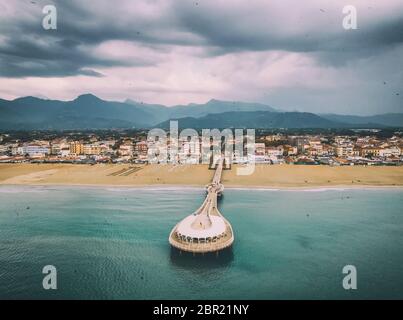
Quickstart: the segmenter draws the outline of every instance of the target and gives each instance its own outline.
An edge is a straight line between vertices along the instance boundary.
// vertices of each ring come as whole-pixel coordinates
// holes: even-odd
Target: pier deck
[[[223,192],[224,187],[221,183],[221,177],[223,169],[223,160],[221,159],[218,164],[211,183],[206,187],[207,195],[203,203],[197,211],[193,212],[194,220],[200,219],[196,221],[207,221],[206,226],[203,222],[199,222],[201,226],[192,224],[193,225],[189,228],[198,229],[198,238],[189,237],[178,232],[179,228],[182,224],[182,229],[187,229],[183,227],[186,218],[180,222],[174,227],[169,236],[169,241],[172,246],[182,251],[197,253],[217,252],[231,246],[234,240],[234,236],[231,224],[224,218],[218,209],[217,198],[219,194]],[[212,236],[212,233],[215,227],[213,221],[217,221],[224,225],[225,231],[216,236]],[[213,217],[219,217],[219,219],[211,218]],[[206,236],[202,236],[204,232]]]

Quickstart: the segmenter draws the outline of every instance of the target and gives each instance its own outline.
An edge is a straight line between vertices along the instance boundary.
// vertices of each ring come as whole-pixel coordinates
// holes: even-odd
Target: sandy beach
[[[189,186],[202,187],[209,183],[213,175],[214,170],[208,170],[207,165],[137,165],[121,164],[117,165],[111,164],[84,165],[62,164],[0,164],[0,184],[6,185],[100,185],[141,187],[146,186]],[[357,166],[339,167],[295,165],[257,165],[253,174],[246,176],[237,175],[236,164],[229,170],[224,171],[222,181],[226,187],[295,188],[325,187],[346,186],[350,187],[371,186],[377,187],[386,186],[403,186],[403,167],[369,167]]]

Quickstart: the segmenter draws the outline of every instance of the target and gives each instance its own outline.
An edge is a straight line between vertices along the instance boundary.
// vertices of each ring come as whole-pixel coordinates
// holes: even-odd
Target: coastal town
[[[252,160],[259,164],[288,164],[341,166],[342,165],[401,165],[403,158],[403,138],[401,132],[394,132],[386,137],[379,135],[377,130],[363,132],[358,131],[348,135],[341,135],[330,133],[290,134],[280,132],[274,133],[257,132],[254,154],[246,156],[248,150],[244,150],[244,155],[238,155],[235,150],[231,158],[232,163],[244,164]],[[108,163],[134,163],[145,164],[149,163],[152,155],[150,151],[155,149],[155,142],[147,138],[147,131],[138,131],[130,132],[77,132],[50,134],[40,133],[31,135],[27,137],[12,133],[0,133],[0,163],[64,163],[85,164]],[[179,140],[177,164],[194,164],[201,163],[202,148],[201,139],[196,140],[183,139]],[[168,140],[167,148],[171,147]]]

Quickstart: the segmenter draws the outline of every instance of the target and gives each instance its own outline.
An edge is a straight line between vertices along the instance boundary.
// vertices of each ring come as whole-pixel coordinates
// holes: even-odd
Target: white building
[[[26,154],[27,154],[31,157],[35,157],[44,156],[50,154],[50,150],[49,146],[45,146],[41,145],[31,144],[32,145],[27,145],[22,148],[24,156]]]
[[[66,157],[70,156],[70,148],[68,147],[66,148],[59,149],[61,150],[59,151],[58,155],[62,157]]]
[[[266,152],[269,158],[274,157],[282,156],[284,151],[283,147],[268,147],[267,149],[266,147]]]
[[[399,147],[395,146],[392,147],[382,148],[379,150],[379,156],[384,157],[388,157],[395,156],[397,157],[401,155],[401,151]]]
[[[118,152],[120,156],[127,157],[131,157],[133,155],[134,149],[132,144],[124,144],[119,147],[119,151]]]

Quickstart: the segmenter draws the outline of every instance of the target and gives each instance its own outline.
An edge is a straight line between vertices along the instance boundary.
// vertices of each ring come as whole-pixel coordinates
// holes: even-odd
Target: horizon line
[[[240,103],[246,103],[263,105],[271,108],[278,111],[266,111],[268,112],[274,112],[287,113],[292,112],[305,113],[309,113],[319,115],[327,115],[350,116],[367,117],[383,115],[392,114],[403,114],[403,112],[391,112],[371,114],[366,115],[338,113],[333,112],[323,113],[318,113],[310,111],[302,111],[297,109],[291,110],[284,110],[280,108],[274,107],[269,104],[261,102],[251,101],[229,100],[224,100],[215,98],[211,98],[206,101],[208,102],[201,103],[189,102],[185,104],[166,105],[164,104],[147,102],[134,100],[130,98],[126,98],[121,100],[111,100],[102,98],[90,92],[77,95],[74,99],[67,100],[50,98],[46,96],[40,97],[41,96],[30,95],[17,97],[11,100],[0,97],[0,100],[11,102],[21,99],[28,98],[33,98],[45,101],[53,101],[68,102],[72,102],[83,96],[92,96],[100,100],[107,102],[116,102],[131,105],[130,101],[138,104],[147,105],[155,105],[164,107],[169,108],[181,106],[187,107],[191,107],[193,105],[203,106],[210,102],[215,101],[219,102]],[[236,111],[236,110],[232,112],[250,112],[248,111]],[[255,111],[264,111],[266,110],[252,110]]]

